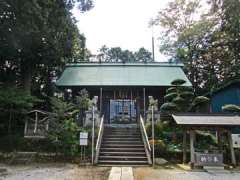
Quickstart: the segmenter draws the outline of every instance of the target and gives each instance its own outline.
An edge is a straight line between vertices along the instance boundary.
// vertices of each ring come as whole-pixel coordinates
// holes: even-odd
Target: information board
[[[87,146],[88,144],[88,132],[80,132],[80,146]]]
[[[240,134],[232,134],[233,147],[236,148],[240,148]]]

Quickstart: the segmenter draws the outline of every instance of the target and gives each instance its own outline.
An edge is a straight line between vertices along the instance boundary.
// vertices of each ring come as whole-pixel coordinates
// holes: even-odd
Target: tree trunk
[[[51,72],[50,68],[47,68],[47,72],[46,83],[46,92],[47,96],[52,97],[54,94],[52,82],[51,76]]]
[[[12,127],[11,129],[12,123],[12,108],[11,108],[9,113],[9,117],[8,128],[8,135],[12,134],[11,133],[11,131]]]
[[[32,80],[32,76],[33,70],[34,68],[30,66],[32,65],[28,64],[25,62],[26,63],[22,63],[21,69],[22,75],[22,87],[25,92],[27,93],[25,94],[31,95],[31,90]]]

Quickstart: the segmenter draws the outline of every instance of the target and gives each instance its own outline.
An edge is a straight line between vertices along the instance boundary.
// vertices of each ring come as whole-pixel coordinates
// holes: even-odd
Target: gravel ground
[[[1,170],[2,169],[6,168],[8,170],[4,173],[0,174],[0,180],[107,180],[109,174],[110,168],[102,167],[97,167],[85,166],[83,167],[71,164],[36,164],[38,165],[16,166],[12,166],[0,165]]]
[[[110,168],[106,167],[79,166],[72,164],[34,164],[23,166],[20,165],[16,166],[11,166],[0,164],[0,180],[107,180],[110,172]],[[154,169],[150,167],[140,167],[138,168],[133,168],[134,180],[240,180],[240,172],[232,172],[228,171],[216,173],[201,172],[187,171],[182,170],[178,168],[170,169],[166,169],[160,168]],[[6,169],[6,171],[3,170]]]
[[[134,168],[134,180],[240,180],[240,172],[230,172],[230,171],[214,173],[203,172],[185,171],[177,169],[167,170],[169,169],[155,169],[147,167],[143,168]]]

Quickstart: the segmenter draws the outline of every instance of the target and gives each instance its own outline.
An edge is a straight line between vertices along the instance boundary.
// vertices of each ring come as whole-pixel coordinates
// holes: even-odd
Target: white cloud
[[[87,39],[87,47],[92,53],[96,53],[99,48],[103,45],[107,45],[109,47],[114,47],[119,46],[123,49],[128,49],[134,51],[140,48],[140,47],[144,47],[151,51],[151,44],[152,30],[148,26],[150,19],[156,17],[158,11],[166,5],[169,0],[94,0],[95,4],[94,8],[88,12],[81,14],[74,8],[73,13],[78,21],[77,25],[79,26],[80,32],[84,34]],[[163,61],[167,58],[158,52],[157,40],[155,40],[156,42],[155,46],[156,58],[157,61]],[[155,39],[157,39],[158,33],[155,33]]]

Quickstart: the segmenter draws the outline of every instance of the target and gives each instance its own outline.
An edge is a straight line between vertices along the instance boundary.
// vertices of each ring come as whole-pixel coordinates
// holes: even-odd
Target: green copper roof
[[[175,79],[183,79],[187,81],[186,85],[191,87],[191,84],[184,73],[181,68],[183,64],[165,63],[113,63],[80,63],[76,64],[68,64],[61,77],[57,80],[56,85],[59,86],[171,86],[171,82]]]

